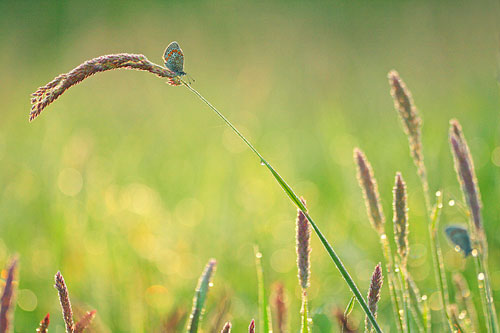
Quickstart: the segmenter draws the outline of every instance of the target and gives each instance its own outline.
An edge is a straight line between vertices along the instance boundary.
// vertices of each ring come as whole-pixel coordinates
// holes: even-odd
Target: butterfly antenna
[[[186,76],[188,80],[188,82],[190,85],[195,82],[195,80],[190,74],[186,73]]]

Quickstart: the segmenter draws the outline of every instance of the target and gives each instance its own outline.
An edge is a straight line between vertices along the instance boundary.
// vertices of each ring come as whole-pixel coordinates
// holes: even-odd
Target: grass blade
[[[190,333],[194,333],[198,331],[199,324],[203,315],[204,305],[210,285],[210,281],[212,277],[215,270],[216,264],[216,259],[210,259],[205,268],[198,282],[193,301],[193,306],[187,331]]]
[[[262,258],[262,254],[259,250],[256,244],[254,248],[255,256],[257,273],[258,285],[259,303],[260,323],[260,332],[272,332],[272,326],[271,321],[270,310],[267,298],[265,285],[262,264],[261,260]]]

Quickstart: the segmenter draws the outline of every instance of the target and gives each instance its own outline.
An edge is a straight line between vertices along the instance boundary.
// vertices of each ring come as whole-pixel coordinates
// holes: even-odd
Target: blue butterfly
[[[173,78],[168,82],[172,85],[180,85],[181,83],[180,76],[186,76],[189,84],[194,83],[194,79],[184,71],[184,55],[182,50],[177,42],[173,40],[166,49],[163,57],[164,59],[165,66],[177,76]]]
[[[465,258],[466,257],[471,254],[472,250],[470,238],[467,229],[461,226],[449,226],[444,230],[448,238],[454,245],[459,247],[464,253]]]
[[[172,41],[168,46],[165,51],[164,56],[165,66],[174,73],[178,76],[182,76],[187,74],[183,71],[184,61],[184,55],[179,45],[176,41]]]

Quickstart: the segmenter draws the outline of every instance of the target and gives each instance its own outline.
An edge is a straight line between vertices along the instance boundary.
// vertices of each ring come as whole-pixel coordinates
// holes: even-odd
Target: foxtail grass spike
[[[198,282],[193,301],[193,306],[187,330],[189,333],[193,333],[198,331],[199,324],[203,315],[204,305],[210,285],[210,282],[215,270],[216,266],[216,259],[210,259],[205,268]]]
[[[380,293],[383,282],[383,276],[380,262],[375,268],[371,278],[371,281],[367,298],[370,310],[374,317],[377,317],[377,309],[378,303],[380,299]],[[365,332],[372,332],[372,326],[370,322],[366,316],[365,323]]]
[[[77,333],[82,333],[92,322],[95,316],[97,311],[96,310],[92,310],[92,311],[85,312],[87,313],[75,324],[75,328],[74,332]]]
[[[450,120],[450,133],[449,137],[455,164],[455,169],[457,173],[459,182],[461,184],[464,197],[469,209],[475,229],[476,239],[482,242],[483,233],[481,213],[480,211],[482,206],[478,184],[474,169],[474,165],[467,143],[463,134],[461,126],[457,120]]]
[[[255,322],[253,318],[250,323],[248,331],[250,332],[248,333],[255,333]]]
[[[168,78],[171,85],[181,85],[175,80],[176,74],[166,68],[155,64],[151,62],[142,54],[133,54],[121,53],[102,56],[87,61],[81,64],[69,72],[58,76],[46,85],[37,89],[32,95],[31,103],[32,105],[30,116],[30,121],[34,119],[49,105],[67,90],[92,75],[101,72],[118,69],[133,69],[147,71],[163,78]]]
[[[400,308],[401,302],[396,282],[396,277],[393,270],[394,262],[391,248],[384,230],[385,220],[380,200],[377,183],[371,165],[363,152],[358,148],[354,148],[354,160],[357,165],[358,173],[357,171],[358,181],[364,196],[367,214],[372,226],[379,235],[386,266],[388,286],[391,298],[394,316],[398,326],[398,331],[403,332],[403,323],[400,315],[401,313]]]
[[[394,221],[394,229],[395,241],[397,245],[398,253],[404,266],[406,262],[409,250],[408,237],[408,223],[406,187],[405,183],[400,173],[398,172],[395,179],[395,185],[393,191],[394,199],[393,203],[394,215],[393,223]]]
[[[229,333],[231,332],[231,328],[232,326],[230,322],[226,322],[222,330],[221,329],[221,333]]]
[[[395,70],[391,70],[388,75],[389,83],[391,87],[391,94],[394,100],[395,107],[398,112],[403,125],[404,130],[409,140],[410,151],[423,186],[427,209],[430,210],[430,201],[428,184],[421,140],[421,132],[422,122],[417,109],[414,104],[412,96],[410,92],[403,81]]]
[[[483,308],[484,316],[486,320],[486,326],[489,332],[498,332],[500,331],[490,283],[487,263],[488,251],[487,241],[482,224],[481,211],[481,201],[477,179],[475,174],[473,161],[461,127],[458,121],[454,119],[450,121],[450,131],[449,135],[451,148],[454,158],[455,168],[462,191],[470,213],[471,235],[475,244],[478,248],[476,255],[473,255]]]
[[[358,169],[358,178],[359,184],[362,190],[369,219],[373,227],[380,235],[384,233],[384,228],[385,218],[383,213],[377,184],[371,165],[363,152],[359,148],[354,148],[354,159]]]
[[[282,283],[276,283],[275,286],[275,290],[273,300],[274,309],[275,313],[276,321],[276,326],[278,330],[278,333],[284,333],[288,331],[287,326],[287,318],[288,314],[287,303],[284,286]]]
[[[64,320],[67,333],[74,333],[74,328],[73,314],[68,290],[63,277],[59,270],[55,276],[55,287],[58,292]]]
[[[36,330],[37,333],[48,333],[48,329],[50,321],[49,319],[49,315],[48,313],[40,323],[38,328]]]
[[[301,287],[304,291],[308,288],[309,284],[310,268],[310,254],[311,250],[310,243],[310,237],[311,231],[309,223],[303,212],[299,208],[298,210],[296,222],[296,244],[297,258],[298,274],[299,280]],[[306,206],[305,199],[301,198],[302,203]]]
[[[8,332],[12,329],[11,325],[12,321],[13,307],[15,307],[14,300],[14,296],[15,288],[14,281],[17,268],[18,258],[13,258],[9,266],[6,279],[4,289],[1,298],[0,321],[0,332]]]

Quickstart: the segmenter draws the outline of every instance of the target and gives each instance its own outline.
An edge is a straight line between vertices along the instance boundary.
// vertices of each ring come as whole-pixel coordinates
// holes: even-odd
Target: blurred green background
[[[500,303],[499,167],[500,159],[497,70],[499,39],[498,3],[493,1],[338,1],[334,2],[160,1],[125,2],[108,0],[79,2],[0,1],[0,194],[0,264],[5,264],[14,252],[20,255],[20,278],[15,332],[33,331],[45,314],[50,311],[52,332],[64,331],[53,276],[60,269],[66,280],[77,316],[88,309],[99,310],[94,326],[99,331],[159,331],[167,317],[178,309],[189,311],[197,280],[209,257],[217,258],[218,266],[202,326],[210,332],[221,302],[228,297],[232,305],[223,320],[231,320],[239,333],[258,315],[253,244],[261,246],[267,285],[282,280],[288,294],[292,332],[299,324],[300,296],[295,263],[295,209],[259,161],[220,120],[187,89],[169,86],[149,73],[123,70],[100,74],[71,89],[29,124],[30,93],[62,73],[91,58],[110,53],[141,53],[160,65],[166,44],[177,40],[185,52],[185,70],[197,80],[193,86],[230,118],[307,202],[313,216],[365,294],[373,267],[383,259],[376,234],[369,225],[352,158],[353,147],[363,148],[375,169],[391,236],[391,197],[395,171],[401,171],[408,185],[410,214],[411,272],[434,310],[440,310],[431,263],[423,197],[402,129],[393,106],[386,77],[388,70],[397,69],[409,87],[424,120],[423,143],[432,192],[443,188],[446,199],[462,200],[447,141],[448,120],[455,117],[461,121],[475,161],[484,205],[484,219],[490,247],[490,271],[498,310]],[[312,279],[309,293],[311,311],[333,319],[332,330],[338,329],[332,314],[337,307],[345,308],[351,294],[316,237],[312,236]],[[475,295],[473,262],[466,261],[441,238],[448,272],[464,270]],[[393,325],[388,289],[384,285],[379,317],[383,329]],[[466,222],[466,215],[456,206],[446,207],[441,225]],[[357,326],[365,318],[357,306],[351,317]]]

